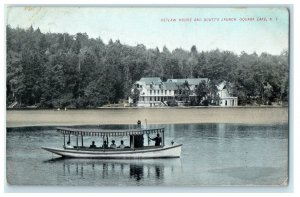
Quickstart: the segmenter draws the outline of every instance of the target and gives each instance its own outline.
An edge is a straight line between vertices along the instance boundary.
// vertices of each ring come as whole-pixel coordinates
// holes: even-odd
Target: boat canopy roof
[[[93,129],[84,129],[76,128],[78,129],[73,128],[59,127],[57,128],[57,132],[58,132],[65,135],[86,136],[100,136],[104,137],[105,136],[123,136],[138,135],[149,134],[158,133],[162,133],[164,132],[164,128],[146,129],[133,129],[117,130],[113,130]]]

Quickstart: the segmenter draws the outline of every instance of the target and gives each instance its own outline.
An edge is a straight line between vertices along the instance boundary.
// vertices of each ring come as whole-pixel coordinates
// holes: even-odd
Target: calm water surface
[[[63,159],[41,149],[40,146],[55,147],[61,147],[63,143],[63,137],[55,131],[55,127],[39,127],[11,128],[7,130],[6,176],[9,184],[16,185],[58,185],[99,186],[210,186],[233,185],[279,185],[286,184],[288,180],[288,124],[263,125],[219,124],[182,124],[180,125],[153,125],[149,127],[165,127],[166,145],[173,140],[177,143],[183,143],[181,158],[175,159],[115,160],[80,159]],[[125,128],[132,127],[132,125],[117,125],[113,126],[105,126],[105,128]],[[93,139],[86,137],[84,141],[85,145],[89,145]],[[98,147],[101,141],[94,138]],[[115,139],[118,145],[121,138]],[[70,140],[75,143],[75,137]],[[129,143],[125,137],[125,144]]]

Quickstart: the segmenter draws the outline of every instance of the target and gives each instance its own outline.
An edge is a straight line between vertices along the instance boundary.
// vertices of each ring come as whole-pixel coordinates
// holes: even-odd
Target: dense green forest
[[[163,80],[170,78],[205,77],[217,83],[223,81],[229,82],[234,96],[239,96],[239,105],[252,104],[268,104],[272,102],[288,101],[288,82],[289,56],[288,51],[284,51],[279,55],[272,55],[265,53],[258,55],[256,53],[250,54],[243,52],[236,54],[230,51],[213,50],[209,51],[202,51],[194,46],[188,51],[179,48],[171,51],[165,46],[161,52],[158,48],[148,50],[144,45],[130,46],[123,44],[118,40],[114,41],[110,40],[107,45],[99,38],[89,38],[86,33],[79,33],[72,35],[65,33],[42,33],[39,29],[27,28],[29,29],[13,28],[6,26],[7,52],[7,106],[17,102],[17,107],[36,106],[43,108],[56,108],[60,107],[77,108],[91,108],[101,106],[108,103],[116,103],[129,97],[133,83],[143,77],[159,77]]]

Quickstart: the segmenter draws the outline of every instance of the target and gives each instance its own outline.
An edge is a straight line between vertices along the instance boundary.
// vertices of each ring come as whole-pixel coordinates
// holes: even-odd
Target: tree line
[[[193,45],[189,51],[179,48],[171,51],[165,46],[161,51],[157,48],[148,50],[142,43],[132,47],[117,41],[110,40],[107,45],[99,38],[91,38],[85,33],[79,33],[72,35],[65,33],[42,33],[39,28],[35,29],[32,27],[25,29],[6,26],[7,59],[7,107],[15,102],[17,107],[36,106],[42,108],[94,108],[110,103],[117,103],[125,99],[130,95],[133,83],[143,77],[159,77],[163,80],[174,78],[208,78],[216,84],[225,81],[229,84],[232,94],[239,97],[239,105],[251,104],[255,103],[266,104],[273,102],[288,101],[288,93],[289,55],[287,50],[278,55],[273,55],[266,53],[259,55],[255,53],[249,54],[242,52],[238,55],[230,51],[222,51],[218,49],[209,51],[200,51]]]

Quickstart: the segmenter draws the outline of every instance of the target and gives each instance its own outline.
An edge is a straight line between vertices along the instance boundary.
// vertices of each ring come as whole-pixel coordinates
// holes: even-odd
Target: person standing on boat
[[[160,146],[161,144],[162,139],[161,138],[159,134],[157,134],[157,137],[153,138],[149,138],[154,141],[155,141],[155,146]]]
[[[114,149],[118,148],[117,147],[115,143],[115,140],[112,140],[112,145],[111,143],[110,148]]]

